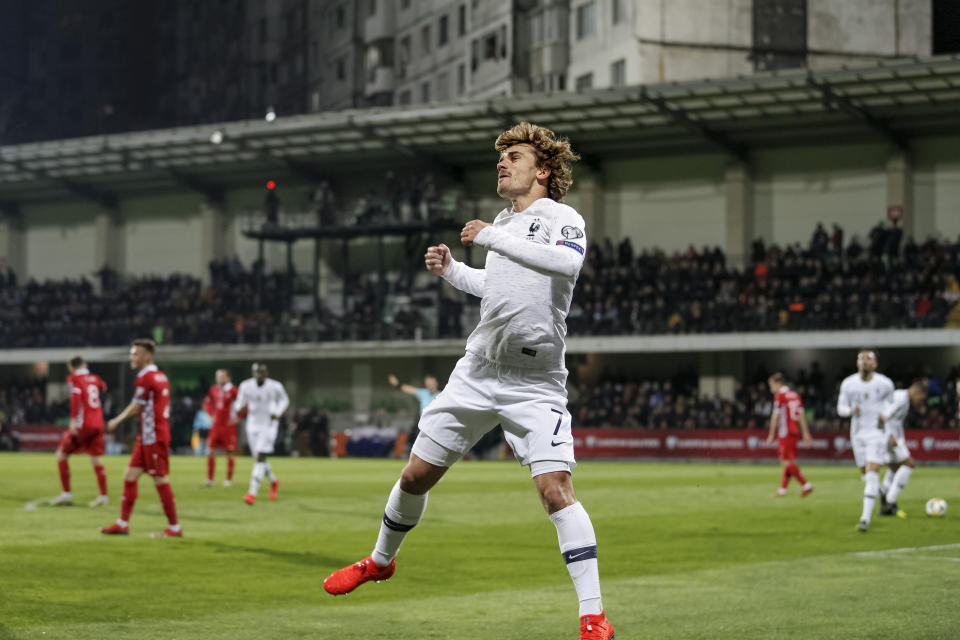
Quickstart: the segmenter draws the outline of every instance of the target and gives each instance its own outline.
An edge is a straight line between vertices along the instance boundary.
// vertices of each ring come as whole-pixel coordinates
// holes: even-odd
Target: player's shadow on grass
[[[328,566],[342,564],[342,559],[331,557],[309,552],[286,551],[268,548],[229,544],[220,541],[203,541],[203,545],[212,548],[215,552],[232,553],[241,552],[268,556],[299,565]]]

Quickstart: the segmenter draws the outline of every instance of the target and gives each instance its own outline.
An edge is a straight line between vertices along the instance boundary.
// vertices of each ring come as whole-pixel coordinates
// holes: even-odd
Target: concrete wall
[[[26,271],[29,276],[38,279],[54,279],[86,277],[91,278],[101,265],[96,264],[94,247],[96,234],[94,220],[98,207],[81,202],[64,203],[25,208],[23,212],[24,220],[23,247]]]
[[[125,265],[127,273],[134,275],[163,274],[177,272],[201,277],[208,269],[204,260],[203,239],[203,228],[200,212],[202,196],[181,193],[144,198],[127,199],[121,205],[125,242]]]

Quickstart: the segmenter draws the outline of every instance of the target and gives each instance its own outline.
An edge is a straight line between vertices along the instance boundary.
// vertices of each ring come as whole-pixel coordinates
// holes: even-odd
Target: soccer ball
[[[941,498],[931,498],[926,504],[926,512],[928,516],[935,517],[942,517],[945,515],[947,508],[947,502]]]

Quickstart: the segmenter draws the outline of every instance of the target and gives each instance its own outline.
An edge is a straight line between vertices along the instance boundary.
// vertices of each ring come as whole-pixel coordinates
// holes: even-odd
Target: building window
[[[431,28],[429,24],[422,27],[421,42],[422,54],[429,54],[431,49]]]
[[[466,91],[466,65],[462,63],[458,65],[457,74],[457,96],[463,96]]]
[[[620,59],[611,63],[611,80],[610,82],[611,86],[616,87],[624,86],[626,83],[626,70],[625,68],[626,64],[625,59]]]
[[[411,60],[411,37],[408,35],[401,38],[399,44],[399,56],[398,77],[403,78],[406,74],[406,69]]]
[[[346,63],[345,58],[341,57],[336,60],[336,78],[341,81],[346,79],[346,75],[345,71]]]
[[[575,82],[576,92],[582,92],[593,88],[593,73],[588,73],[577,77]]]
[[[259,39],[260,43],[264,43],[267,41],[268,33],[267,18],[261,18],[258,25],[259,27]]]
[[[465,4],[461,4],[458,9],[458,35],[461,37],[465,36],[467,28],[466,21],[467,23],[467,12]]]
[[[483,59],[486,60],[495,59],[497,55],[496,38],[496,33],[491,33],[483,38]]]
[[[410,90],[404,90],[399,93],[398,98],[398,105],[411,105],[411,94]]]
[[[421,103],[429,103],[431,98],[430,93],[430,85],[429,81],[422,83],[421,88]]]
[[[377,0],[369,0],[368,9],[368,16],[374,16],[377,11]]]
[[[595,0],[592,0],[586,4],[580,5],[577,9],[577,41],[593,35],[595,32],[595,12],[596,14]]]
[[[628,8],[626,0],[612,0],[612,23],[616,25],[626,21]]]
[[[440,17],[438,24],[438,46],[441,47],[448,43],[448,29],[449,19],[447,15],[444,15]]]
[[[443,72],[437,75],[437,100],[441,102],[445,102],[450,100],[450,88],[449,75],[447,72]]]
[[[341,4],[336,7],[335,12],[335,20],[336,28],[339,29],[343,28],[345,24],[345,7]]]

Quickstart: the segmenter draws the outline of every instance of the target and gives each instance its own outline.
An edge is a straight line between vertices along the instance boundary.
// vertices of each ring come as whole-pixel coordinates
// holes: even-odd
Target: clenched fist
[[[484,227],[491,226],[490,223],[487,223],[480,220],[472,220],[465,225],[461,233],[461,243],[467,247],[472,246],[477,235]]]
[[[451,256],[449,248],[442,243],[438,245],[428,247],[425,257],[425,264],[428,271],[433,274],[441,277],[445,272],[451,261]]]

